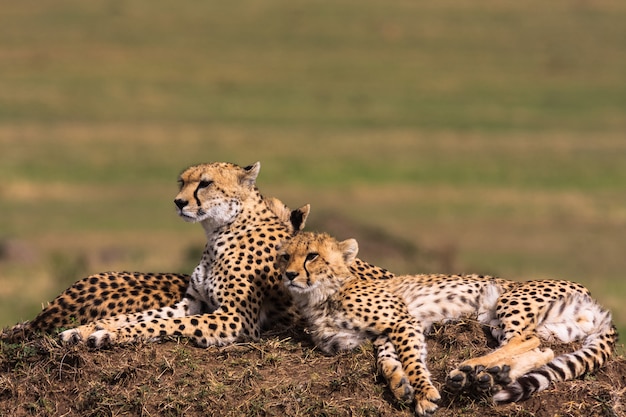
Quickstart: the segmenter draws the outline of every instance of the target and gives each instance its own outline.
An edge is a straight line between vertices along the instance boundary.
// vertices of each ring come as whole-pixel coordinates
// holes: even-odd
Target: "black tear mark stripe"
[[[201,187],[200,184],[199,184],[194,191],[193,195],[197,205],[200,209],[201,205],[201,202],[199,198],[198,197],[198,193],[201,188],[205,188],[203,187]]]

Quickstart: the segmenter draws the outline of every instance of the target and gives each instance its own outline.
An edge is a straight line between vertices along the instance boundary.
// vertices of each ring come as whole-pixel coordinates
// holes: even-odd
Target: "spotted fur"
[[[429,415],[436,411],[439,392],[432,383],[426,364],[426,347],[424,336],[433,323],[472,316],[490,328],[501,346],[490,354],[463,362],[449,374],[447,382],[451,390],[476,389],[495,392],[494,399],[498,402],[519,401],[557,381],[574,378],[601,367],[612,354],[616,337],[610,314],[594,301],[586,288],[573,282],[552,280],[517,282],[479,275],[421,275],[399,276],[385,280],[362,280],[349,270],[359,249],[354,238],[339,242],[327,235],[304,232],[282,245],[279,257],[284,283],[309,326],[312,339],[319,348],[328,353],[354,348],[371,339],[378,348],[378,368],[387,379],[396,398],[403,401],[414,401],[417,415]],[[540,340],[568,343],[575,341],[583,341],[582,349],[555,358],[551,349],[539,349]]]
[[[32,320],[15,326],[5,331],[2,335],[2,340],[16,340],[33,337],[41,333],[51,333],[59,329],[67,329],[118,314],[127,314],[170,305],[181,300],[184,295],[191,276],[183,274],[165,273],[117,272],[105,272],[96,274],[80,279],[44,307],[42,311]]]
[[[229,163],[213,163],[191,166],[179,176],[180,190],[174,201],[180,216],[187,221],[201,223],[205,231],[207,242],[201,261],[194,271],[182,300],[173,305],[132,314],[121,314],[63,332],[60,336],[62,341],[72,343],[86,341],[90,346],[98,347],[111,343],[122,343],[138,340],[151,340],[168,336],[187,337],[199,346],[222,345],[241,340],[258,338],[262,329],[267,325],[291,324],[297,316],[276,266],[276,248],[279,242],[289,239],[304,226],[308,212],[308,206],[288,213],[280,208],[285,206],[277,200],[263,198],[255,184],[260,168],[259,163],[243,168]],[[359,274],[371,276],[390,275],[387,271],[359,262],[354,263]]]
[[[36,336],[42,333],[50,334],[60,329],[66,329],[122,314],[130,314],[173,305],[182,300],[188,287],[191,278],[188,274],[165,273],[119,272],[115,271],[96,274],[80,279],[49,303],[42,310],[33,320],[16,325],[4,331],[0,336],[2,340],[15,341]],[[266,198],[267,206],[283,223],[294,230],[300,230],[304,227],[309,209],[308,205],[292,210],[276,198]]]

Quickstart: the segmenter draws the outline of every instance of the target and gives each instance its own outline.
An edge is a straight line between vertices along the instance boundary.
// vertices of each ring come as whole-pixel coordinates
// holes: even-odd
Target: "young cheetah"
[[[436,410],[440,394],[431,381],[426,364],[426,347],[424,335],[433,323],[472,316],[490,328],[501,346],[490,354],[463,362],[449,374],[447,384],[453,390],[466,389],[473,385],[482,390],[493,390],[496,402],[520,401],[545,388],[552,382],[575,378],[602,366],[612,354],[616,336],[610,314],[591,298],[587,289],[576,283],[552,280],[517,282],[477,275],[422,275],[398,276],[385,280],[364,280],[354,276],[349,268],[359,250],[354,238],[339,242],[327,235],[303,232],[284,244],[279,252],[279,264],[284,282],[301,313],[308,322],[313,341],[322,350],[329,353],[353,348],[371,339],[379,349],[378,368],[388,381],[396,398],[403,401],[414,401],[416,414],[429,415]],[[539,350],[540,340],[561,342],[582,341],[582,347],[577,351],[556,357],[550,349]]]
[[[180,217],[190,222],[199,222],[204,228],[207,241],[201,260],[193,272],[183,299],[174,305],[130,314],[121,314],[64,331],[59,336],[64,343],[84,342],[95,348],[114,343],[118,344],[141,340],[154,340],[169,336],[187,338],[199,346],[224,345],[243,340],[259,339],[262,329],[280,324],[292,325],[298,317],[289,294],[282,283],[276,260],[276,248],[281,241],[288,240],[304,226],[308,207],[290,214],[276,213],[276,208],[282,206],[276,200],[263,198],[256,186],[256,179],[260,170],[260,162],[243,168],[229,163],[216,162],[188,167],[179,177],[180,190],[174,201]],[[392,276],[385,270],[357,260],[353,264],[354,273],[365,277],[381,277]]]

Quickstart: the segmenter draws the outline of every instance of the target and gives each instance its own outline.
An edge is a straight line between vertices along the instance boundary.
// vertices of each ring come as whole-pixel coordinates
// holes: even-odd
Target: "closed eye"
[[[178,182],[179,190],[183,190],[182,189],[185,183],[184,182],[182,179],[180,179],[176,182]]]
[[[306,261],[312,261],[316,259],[319,255],[318,253],[312,252],[306,255]]]

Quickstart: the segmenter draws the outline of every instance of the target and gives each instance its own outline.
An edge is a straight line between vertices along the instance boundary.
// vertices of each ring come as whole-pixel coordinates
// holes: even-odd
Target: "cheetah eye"
[[[182,189],[183,188],[185,184],[183,180],[181,179],[180,179],[177,181],[179,189]]]
[[[306,255],[306,261],[312,261],[316,259],[319,255],[318,253],[313,252]]]
[[[280,261],[285,262],[285,263],[289,261],[290,260],[290,256],[287,254],[281,254],[279,257]]]
[[[198,185],[198,189],[206,188],[213,184],[213,181],[209,180],[201,180]]]

